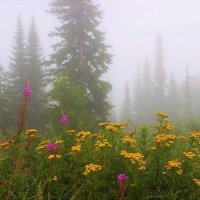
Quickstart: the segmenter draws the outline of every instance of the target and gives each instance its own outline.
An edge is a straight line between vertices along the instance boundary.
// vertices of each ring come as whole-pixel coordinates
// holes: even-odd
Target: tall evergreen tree
[[[54,52],[51,56],[51,62],[57,66],[52,71],[55,76],[60,72],[64,75],[69,76],[71,82],[81,88],[85,96],[87,104],[87,111],[94,121],[105,120],[109,110],[111,108],[110,104],[106,101],[107,97],[107,93],[111,90],[111,85],[107,82],[101,79],[102,75],[108,71],[108,66],[111,62],[111,56],[107,51],[108,45],[105,44],[104,39],[104,33],[98,30],[98,27],[101,21],[102,12],[99,11],[97,6],[90,0],[77,0],[73,1],[69,0],[54,0],[51,4],[51,8],[50,12],[58,18],[60,22],[60,26],[52,33],[49,35],[60,37],[61,41],[54,45]]]
[[[154,82],[154,100],[153,98],[154,106],[154,112],[159,111],[164,111],[166,106],[165,105],[165,90],[166,85],[165,80],[166,80],[164,68],[163,63],[163,54],[162,43],[162,39],[160,35],[158,35],[156,39],[156,50],[155,55],[156,53],[155,65]]]
[[[192,101],[191,100],[191,94],[190,81],[190,77],[189,72],[187,66],[186,68],[186,75],[183,87],[183,104],[182,115],[185,119],[186,118],[190,116],[191,116],[192,113],[191,108]]]
[[[29,112],[28,125],[31,128],[40,128],[44,127],[45,123],[45,118],[44,114],[45,108],[44,100],[45,101],[44,78],[43,65],[43,61],[42,50],[39,42],[39,38],[37,33],[36,26],[34,20],[34,18],[32,18],[31,24],[28,37],[27,49],[27,77],[30,81],[33,95],[30,104]]]
[[[131,103],[130,92],[128,82],[126,82],[123,102],[122,104],[121,111],[120,120],[122,121],[129,122],[127,121],[132,121],[132,116],[133,118],[132,111]]]
[[[22,25],[20,15],[18,18],[17,28],[16,33],[14,39],[14,43],[12,53],[12,57],[10,58],[10,62],[8,74],[8,82],[6,92],[7,97],[6,101],[7,113],[5,117],[9,121],[9,125],[15,125],[17,121],[18,117],[19,109],[21,101],[23,97],[22,95],[23,91],[23,87],[27,79],[27,68],[26,55],[25,40],[24,31]]]
[[[171,77],[169,83],[169,85],[167,95],[167,112],[169,115],[171,119],[176,120],[177,120],[180,115],[180,108],[181,110],[180,104],[181,106],[180,98],[179,89],[174,77],[173,73],[172,72]]]
[[[141,123],[142,109],[142,104],[141,100],[142,94],[142,83],[140,69],[140,65],[138,62],[138,67],[137,74],[135,78],[135,83],[133,91],[133,104],[132,102],[133,114],[135,123]]]
[[[141,106],[141,121],[144,123],[150,124],[151,123],[155,120],[153,118],[154,116],[153,110],[152,108],[153,104],[152,99],[153,101],[152,89],[153,91],[153,85],[152,78],[150,72],[150,68],[149,64],[147,60],[145,60],[144,67],[143,66],[143,71],[141,79],[142,84],[141,99],[140,98]]]

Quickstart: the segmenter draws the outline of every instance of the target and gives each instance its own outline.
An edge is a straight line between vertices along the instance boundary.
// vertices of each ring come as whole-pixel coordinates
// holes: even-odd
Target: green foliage
[[[200,132],[198,131],[183,135],[174,135],[174,127],[169,124],[168,116],[165,113],[159,112],[157,114],[155,128],[151,128],[143,126],[137,131],[125,132],[127,124],[119,123],[100,123],[98,133],[93,133],[86,131],[64,130],[59,136],[52,133],[40,134],[33,130],[29,130],[22,134],[20,138],[16,137],[6,141],[0,145],[1,151],[0,158],[0,174],[1,172],[0,198],[4,200],[10,190],[10,197],[14,199],[84,199],[117,199],[119,186],[117,180],[117,175],[124,172],[128,177],[128,189],[126,193],[126,199],[167,199],[171,200],[186,199],[191,200],[200,198],[200,182],[200,171],[199,164],[200,160],[199,153]],[[47,145],[50,142],[60,147],[54,150],[50,150]],[[66,78],[61,78],[61,81],[67,82]]]
[[[52,2],[50,11],[60,22],[60,26],[49,35],[59,37],[61,41],[54,45],[54,52],[51,56],[52,70],[51,68],[52,75],[55,79],[60,72],[65,76],[69,76],[71,83],[79,86],[85,96],[86,100],[87,108],[86,108],[89,115],[94,122],[105,120],[109,110],[111,107],[107,100],[107,95],[111,89],[111,84],[101,79],[104,73],[108,72],[108,66],[111,62],[111,56],[107,51],[109,46],[104,43],[104,33],[98,30],[98,28],[101,18],[101,13],[96,5],[89,0],[71,1],[59,0],[55,0]]]
[[[66,112],[70,120],[70,125],[68,126],[72,129],[82,130],[83,128],[90,129],[93,127],[94,123],[91,118],[88,114],[87,106],[87,102],[82,90],[81,90],[79,86],[70,83],[69,78],[60,75],[54,83],[53,88],[50,93],[51,99],[51,121],[53,126],[56,131],[57,132],[61,131],[59,119],[61,112],[62,111]]]

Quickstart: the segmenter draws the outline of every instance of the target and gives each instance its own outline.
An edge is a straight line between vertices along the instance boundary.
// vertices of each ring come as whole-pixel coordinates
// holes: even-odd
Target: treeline
[[[0,68],[0,130],[5,133],[16,127],[18,118],[20,105],[23,97],[23,87],[26,81],[30,80],[32,92],[32,98],[29,106],[29,110],[27,122],[27,128],[47,129],[52,131],[59,130],[59,117],[62,113],[66,113],[70,120],[70,128],[83,129],[93,129],[94,125],[100,121],[104,121],[111,106],[107,99],[107,95],[111,90],[111,84],[101,79],[102,75],[107,72],[109,64],[111,63],[111,55],[106,51],[109,47],[104,41],[104,33],[97,29],[101,21],[102,13],[96,4],[89,0],[72,1],[60,0],[52,0],[48,12],[53,15],[60,21],[59,26],[54,31],[50,33],[50,37],[56,37],[58,42],[52,47],[53,53],[48,58],[44,58],[43,53],[34,19],[32,20],[28,34],[25,34],[21,18],[19,15],[12,50],[12,55],[10,58],[10,63],[6,71],[4,66]]]
[[[158,111],[163,111],[169,114],[170,118],[182,127],[189,129],[199,129],[200,115],[200,109],[199,104],[200,98],[200,94],[198,86],[200,82],[200,78],[190,75],[188,67],[185,67],[185,76],[184,80],[180,81],[175,80],[175,76],[172,72],[168,78],[164,65],[162,39],[159,34],[156,39],[155,62],[154,68],[150,68],[150,66],[147,60],[144,63],[142,67],[138,67],[137,72],[133,81],[135,85],[131,88],[127,81],[124,92],[124,97],[122,105],[121,104],[120,120],[125,121],[130,121],[133,125],[144,124],[152,124],[154,120],[154,113]]]

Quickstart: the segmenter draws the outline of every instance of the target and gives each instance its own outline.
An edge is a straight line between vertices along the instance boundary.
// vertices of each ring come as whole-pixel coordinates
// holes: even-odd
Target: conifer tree
[[[180,115],[180,107],[181,109],[180,104],[181,106],[180,98],[179,89],[174,77],[173,73],[172,72],[171,77],[169,83],[168,91],[167,96],[167,112],[169,115],[171,119],[176,120],[177,120]]]
[[[102,12],[98,10],[98,7],[90,0],[78,0],[74,1],[68,0],[54,0],[51,4],[51,9],[49,12],[56,16],[60,22],[60,26],[56,28],[56,30],[50,34],[53,38],[55,36],[60,38],[60,42],[54,45],[54,52],[51,56],[51,63],[57,67],[52,69],[54,77],[61,72],[64,75],[69,77],[71,84],[76,85],[83,91],[86,101],[87,111],[94,121],[105,120],[109,110],[111,107],[107,100],[107,94],[111,89],[111,85],[107,82],[101,79],[103,74],[108,71],[108,66],[111,62],[111,56],[107,51],[108,45],[105,44],[104,39],[104,33],[98,30],[98,27],[101,21]]]
[[[140,98],[141,106],[141,119],[143,123],[148,124],[152,123],[154,121],[153,117],[154,117],[153,109],[152,108],[153,104],[152,99],[153,101],[153,95],[152,93],[153,89],[153,85],[152,78],[150,72],[150,68],[149,64],[147,60],[145,60],[144,67],[143,66],[143,71],[141,79],[142,84],[141,99]]]
[[[165,78],[166,80],[165,73],[163,63],[163,54],[162,43],[162,39],[160,35],[158,35],[156,39],[156,50],[155,55],[156,53],[155,65],[154,82],[154,100],[153,98],[154,106],[154,112],[159,111],[165,111],[165,102],[166,104],[165,97],[165,91],[166,87]]]
[[[141,100],[142,94],[142,81],[141,79],[140,66],[138,62],[138,67],[137,74],[135,78],[135,83],[133,93],[133,101],[132,105],[134,118],[135,123],[141,123],[142,109],[142,104]]]
[[[31,24],[28,36],[27,50],[27,78],[30,80],[32,93],[33,93],[29,108],[29,116],[27,125],[28,124],[29,128],[40,128],[44,127],[45,123],[45,98],[44,81],[43,62],[42,50],[40,45],[35,23],[33,17],[31,23]]]
[[[17,27],[14,39],[14,43],[12,52],[12,56],[10,57],[10,61],[8,75],[8,79],[6,91],[6,97],[7,95],[6,102],[7,111],[5,117],[9,123],[7,123],[11,126],[15,125],[17,121],[21,101],[23,97],[22,95],[23,91],[23,87],[27,79],[27,68],[26,55],[25,40],[24,31],[22,25],[20,16],[19,15],[18,20]]]
[[[183,87],[183,104],[182,115],[185,119],[186,118],[192,115],[191,106],[192,102],[191,101],[191,94],[190,81],[190,77],[187,66],[186,68],[186,76]]]
[[[123,101],[122,105],[121,110],[120,120],[125,122],[129,122],[132,121],[132,116],[133,118],[132,111],[131,103],[130,92],[128,82],[126,82],[125,89],[125,91],[123,92],[125,92]]]

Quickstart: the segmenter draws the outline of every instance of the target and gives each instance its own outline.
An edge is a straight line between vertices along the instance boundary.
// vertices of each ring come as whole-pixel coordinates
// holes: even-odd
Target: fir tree
[[[97,6],[90,0],[77,0],[73,1],[69,0],[54,0],[51,4],[51,8],[50,12],[58,18],[60,22],[60,26],[55,29],[57,30],[49,35],[55,36],[61,39],[54,47],[54,52],[51,56],[51,62],[57,66],[51,71],[55,77],[60,72],[69,77],[72,83],[80,87],[84,94],[86,101],[87,111],[94,121],[105,120],[109,110],[111,108],[110,104],[106,101],[108,92],[111,90],[111,85],[107,82],[101,79],[102,75],[108,71],[108,66],[111,62],[111,56],[107,51],[108,46],[104,42],[104,33],[98,30],[98,27],[101,21],[101,17],[102,13],[99,11]]]
[[[35,23],[33,17],[32,20],[28,37],[27,49],[27,73],[28,71],[27,77],[30,81],[33,95],[30,104],[28,123],[29,128],[40,128],[44,127],[45,123],[45,103],[44,105],[45,97],[44,82],[43,63],[43,59],[41,47],[40,45],[38,36]]]
[[[128,82],[126,82],[125,88],[125,92],[123,101],[122,105],[121,110],[120,120],[125,122],[129,122],[132,121],[132,110],[131,103],[130,92]]]
[[[162,43],[162,39],[160,35],[158,35],[156,39],[156,55],[155,66],[154,83],[154,100],[153,98],[154,106],[154,112],[159,111],[164,111],[166,106],[165,105],[165,86],[166,88],[165,79],[166,79],[165,74],[163,63],[163,56]]]
[[[153,88],[153,84],[151,75],[150,73],[149,64],[147,60],[145,60],[144,67],[143,66],[142,81],[142,87],[140,103],[141,105],[141,119],[143,123],[145,123],[149,124],[153,122],[154,121],[153,117],[154,115],[152,107],[153,105],[153,101],[152,103],[153,97],[152,92]]]
[[[141,78],[140,67],[138,63],[138,68],[136,77],[135,78],[135,86],[133,92],[133,101],[132,105],[133,109],[133,115],[136,117],[134,117],[136,124],[141,123],[142,109],[142,104],[141,100],[142,94],[142,82]]]
[[[23,93],[23,87],[27,79],[27,66],[26,57],[25,40],[24,31],[22,25],[20,15],[18,18],[17,28],[16,33],[14,39],[14,43],[12,53],[12,57],[10,58],[10,62],[8,74],[8,82],[6,90],[6,94],[7,98],[6,101],[7,112],[5,117],[8,121],[10,126],[15,125],[17,121],[21,101],[23,97],[22,95]]]
[[[169,115],[171,119],[176,120],[177,120],[180,115],[180,105],[181,105],[180,101],[180,97],[179,90],[178,86],[176,82],[173,74],[171,74],[171,78],[170,78],[168,91],[167,96],[167,112]]]

